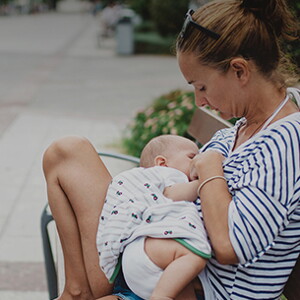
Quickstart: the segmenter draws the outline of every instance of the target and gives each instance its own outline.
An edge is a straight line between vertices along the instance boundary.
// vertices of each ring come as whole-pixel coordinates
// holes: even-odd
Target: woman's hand
[[[238,261],[230,240],[228,222],[228,208],[231,201],[231,194],[229,193],[226,181],[222,180],[210,180],[201,189],[201,206],[204,220],[207,232],[212,244],[218,262],[222,264],[230,264],[237,263]],[[200,186],[207,178],[224,176],[223,167],[224,156],[219,152],[215,150],[208,150],[208,151],[201,153],[194,157],[191,163],[191,178],[198,178]]]
[[[218,175],[222,175],[223,174],[219,174],[220,170],[223,172],[222,164],[224,159],[224,156],[219,152],[215,150],[208,150],[208,151],[201,153],[200,153],[194,157],[191,163],[190,170],[190,176],[191,180],[193,180],[198,179],[202,181],[209,177]],[[205,176],[205,178],[202,177]]]

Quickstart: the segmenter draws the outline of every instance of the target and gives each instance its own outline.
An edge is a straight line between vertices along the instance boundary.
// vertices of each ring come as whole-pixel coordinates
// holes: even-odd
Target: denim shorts
[[[144,300],[138,296],[131,291],[125,281],[122,270],[121,269],[115,281],[114,287],[113,294],[114,295],[123,300]]]
[[[117,296],[120,300],[144,300],[131,291],[125,281],[123,273],[121,269],[115,281],[113,292],[113,295]],[[205,300],[203,296],[199,295],[197,295],[197,299],[200,300]]]

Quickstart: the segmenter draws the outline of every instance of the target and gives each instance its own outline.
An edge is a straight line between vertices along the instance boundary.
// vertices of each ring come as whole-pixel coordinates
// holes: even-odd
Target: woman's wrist
[[[202,188],[208,183],[214,180],[220,180],[218,179],[224,180],[227,184],[226,178],[224,176],[217,175],[209,177],[203,181],[202,182],[197,189],[197,193],[198,197],[200,197],[200,193]]]

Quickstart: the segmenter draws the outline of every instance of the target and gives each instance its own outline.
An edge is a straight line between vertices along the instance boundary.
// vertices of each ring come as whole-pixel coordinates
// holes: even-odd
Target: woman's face
[[[183,75],[189,84],[194,85],[195,101],[197,106],[209,106],[210,108],[220,112],[221,117],[228,120],[234,116],[239,116],[241,108],[238,102],[241,96],[239,94],[235,79],[236,75],[230,69],[227,73],[223,73],[213,68],[207,66],[201,65],[195,56],[189,53],[178,53],[177,56],[180,69]]]

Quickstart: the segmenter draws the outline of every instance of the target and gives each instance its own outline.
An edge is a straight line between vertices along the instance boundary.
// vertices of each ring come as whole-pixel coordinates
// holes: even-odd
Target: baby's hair
[[[154,166],[154,159],[159,155],[167,155],[171,152],[168,151],[177,151],[172,147],[174,146],[174,142],[178,142],[178,138],[183,138],[175,135],[161,135],[156,137],[155,137],[148,142],[144,148],[141,154],[140,159],[140,166],[146,168]]]

